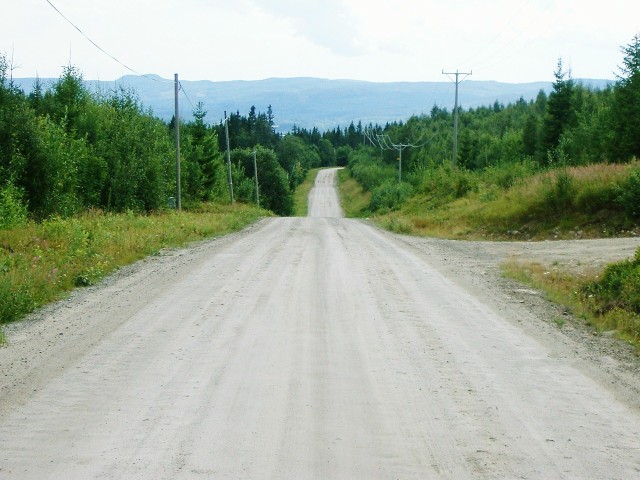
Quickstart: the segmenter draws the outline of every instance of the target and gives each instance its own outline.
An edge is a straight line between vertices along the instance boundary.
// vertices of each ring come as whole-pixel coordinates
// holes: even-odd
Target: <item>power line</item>
[[[154,77],[148,75],[142,74],[128,66],[122,62],[105,50],[87,35],[75,24],[66,16],[49,0],[45,0],[54,10],[72,26],[93,45],[104,54],[128,70],[138,75],[160,83],[161,81]],[[169,82],[169,80],[165,80],[165,82]]]
[[[515,12],[511,18],[507,22],[503,23],[508,27],[503,29],[502,29],[496,34],[488,41],[480,46],[472,55],[468,57],[460,63],[464,65],[468,63],[490,47],[494,43],[508,30],[513,31],[512,25],[516,18],[522,15],[522,10],[527,7],[532,0],[527,0],[525,4],[518,7],[514,8]],[[508,44],[510,44],[514,41],[509,41]]]
[[[372,144],[375,143],[383,150],[394,150],[398,151],[398,181],[402,182],[402,152],[408,148],[414,148],[424,146],[426,142],[421,145],[417,145],[412,143],[393,143],[388,135],[384,134],[376,134],[373,137],[372,132],[365,131],[365,135]]]
[[[511,29],[512,35],[496,48],[484,55],[474,62],[472,66],[474,70],[485,69],[498,65],[512,58],[525,50],[540,39],[544,34],[552,29],[560,20],[560,15],[556,15],[552,21],[546,21],[542,30],[537,30],[535,35],[527,41],[526,38],[527,34],[533,32],[535,27],[539,26],[542,16],[548,12],[553,5],[554,1],[550,1],[543,6],[536,17],[527,22],[527,28],[521,28],[517,30]],[[481,48],[478,52],[463,63],[468,63],[471,59],[476,58],[483,49]],[[507,30],[502,30],[490,43]],[[525,40],[523,44],[521,40]],[[508,53],[510,49],[512,53]]]
[[[196,109],[194,105],[188,95],[181,82],[179,82],[179,85],[180,89],[191,106],[193,111],[197,110]]]

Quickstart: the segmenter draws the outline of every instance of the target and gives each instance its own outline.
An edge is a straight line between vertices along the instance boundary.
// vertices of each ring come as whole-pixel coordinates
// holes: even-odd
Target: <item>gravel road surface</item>
[[[124,269],[100,285],[83,290],[7,329],[9,345],[0,349],[0,479],[622,479],[640,478],[640,418],[637,358],[604,354],[554,326],[542,298],[498,279],[495,263],[526,249],[513,245],[492,251],[489,245],[400,237],[379,230],[362,221],[342,219],[334,188],[335,170],[321,171],[311,197],[309,218],[267,218],[239,233],[160,255]]]

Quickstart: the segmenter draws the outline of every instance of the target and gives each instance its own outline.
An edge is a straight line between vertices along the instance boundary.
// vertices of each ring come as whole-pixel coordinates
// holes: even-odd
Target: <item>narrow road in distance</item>
[[[267,218],[241,233],[148,260],[98,288],[89,289],[8,333],[10,345],[0,350],[0,479],[17,479],[615,479],[626,480],[640,477],[640,415],[636,407],[581,369],[566,345],[551,345],[528,333],[510,308],[498,310],[429,263],[429,254],[361,221],[342,218],[334,186],[336,169],[320,171],[310,198],[309,218]]]

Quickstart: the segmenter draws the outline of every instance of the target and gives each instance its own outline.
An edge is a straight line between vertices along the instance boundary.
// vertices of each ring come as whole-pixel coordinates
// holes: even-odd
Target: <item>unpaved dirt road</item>
[[[637,371],[620,371],[614,357],[590,357],[582,346],[511,295],[489,285],[494,274],[481,263],[462,265],[459,245],[393,236],[360,221],[341,219],[331,187],[335,171],[322,171],[310,206],[310,218],[265,219],[241,233],[154,257],[124,270],[101,285],[86,289],[8,329],[9,345],[0,349],[0,479],[627,479],[640,478],[640,418]]]

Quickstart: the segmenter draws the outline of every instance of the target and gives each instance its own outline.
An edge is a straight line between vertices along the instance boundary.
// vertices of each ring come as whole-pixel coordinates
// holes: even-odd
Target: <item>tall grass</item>
[[[294,216],[301,217],[306,217],[308,213],[308,200],[309,194],[314,185],[317,174],[320,169],[318,168],[309,170],[305,179],[301,184],[297,186],[294,195]]]
[[[477,172],[458,170],[442,167],[423,172],[411,179],[419,193],[405,203],[399,211],[377,216],[380,224],[409,224],[410,233],[455,238],[538,239],[551,238],[600,237],[617,234],[638,227],[637,220],[640,216],[640,210],[637,206],[635,192],[640,200],[640,169],[635,163],[624,165],[608,165],[602,164],[542,171],[537,171],[529,164],[506,166],[502,169],[495,167]]]
[[[131,213],[121,214],[108,214],[93,210],[79,217],[65,219],[55,218],[39,223],[31,222],[21,226],[0,230],[0,324],[15,321],[46,303],[60,298],[75,287],[91,285],[117,268],[158,252],[164,248],[182,246],[189,242],[238,230],[267,213],[252,206],[237,204],[233,206],[203,206],[197,211],[177,213],[165,213],[142,216]]]

